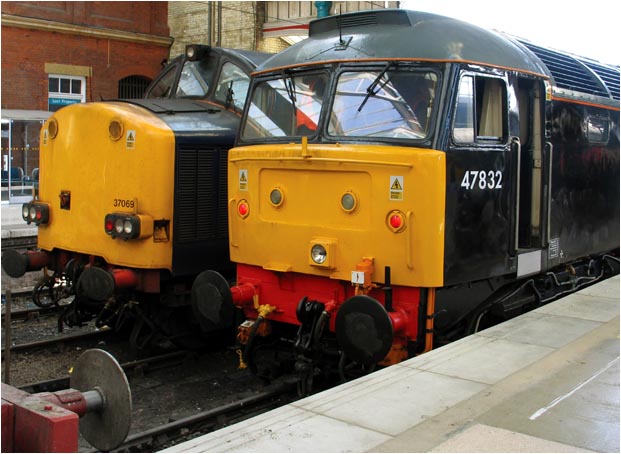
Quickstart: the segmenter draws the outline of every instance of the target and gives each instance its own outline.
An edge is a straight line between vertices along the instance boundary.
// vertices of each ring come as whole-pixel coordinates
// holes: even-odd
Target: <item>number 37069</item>
[[[116,208],[135,208],[135,201],[131,199],[123,199],[115,198],[113,201],[113,206]]]
[[[481,170],[467,170],[465,173],[460,186],[468,190],[480,189],[481,190],[488,189],[493,190],[502,188],[503,173],[499,170],[491,170],[487,171]]]

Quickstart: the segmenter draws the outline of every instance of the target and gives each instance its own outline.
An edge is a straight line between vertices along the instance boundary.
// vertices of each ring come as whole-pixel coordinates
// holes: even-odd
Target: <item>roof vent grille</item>
[[[609,98],[619,99],[619,72],[613,67],[607,67],[588,60],[538,46],[528,42],[519,41],[540,58],[550,71],[553,77],[555,85],[562,88],[587,94]]]
[[[410,20],[406,10],[375,10],[355,13],[348,13],[336,16],[330,16],[310,22],[309,27],[309,37],[321,33],[332,32],[336,30],[342,30],[357,27],[363,27],[383,25],[394,26],[411,26]]]

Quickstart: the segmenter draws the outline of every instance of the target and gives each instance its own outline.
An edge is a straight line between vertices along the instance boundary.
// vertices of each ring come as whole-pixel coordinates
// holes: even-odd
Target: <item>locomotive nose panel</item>
[[[144,266],[146,261],[149,268],[171,268],[171,243],[154,241],[153,235],[144,236],[155,229],[154,220],[172,220],[174,176],[170,170],[174,165],[175,135],[168,125],[146,110],[128,103],[106,102],[69,105],[58,111],[42,129],[41,152],[40,199],[49,205],[49,222],[39,228],[39,246],[45,250],[61,249],[104,257],[108,262],[128,266]],[[109,213],[116,213],[118,217],[133,217],[141,219],[141,238],[125,237],[114,238],[106,233],[104,220]],[[128,226],[119,223],[116,232],[128,232]]]
[[[443,261],[445,174],[443,153],[431,150],[370,145],[290,145],[279,145],[242,147],[231,150],[229,157],[229,227],[231,258],[237,262],[257,266],[274,271],[307,273],[350,281],[353,272],[363,257],[374,257],[377,269],[393,268],[395,283],[426,286],[441,286]],[[274,146],[283,147],[274,159]],[[374,280],[381,281],[382,276],[373,276]]]
[[[262,222],[275,223],[287,223],[291,225],[305,225],[311,220],[325,227],[360,230],[369,228],[371,211],[370,206],[373,201],[372,188],[372,178],[368,171],[328,171],[299,169],[295,171],[268,168],[261,170],[258,181],[260,198],[258,215]],[[354,195],[360,202],[349,210],[343,207],[342,197],[346,194]],[[273,204],[270,196],[277,189],[283,195],[279,204]]]

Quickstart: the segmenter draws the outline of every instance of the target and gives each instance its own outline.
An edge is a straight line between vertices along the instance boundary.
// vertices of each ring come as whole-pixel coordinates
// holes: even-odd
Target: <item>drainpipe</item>
[[[332,1],[316,1],[314,2],[316,9],[317,7],[317,17],[320,18],[326,17],[330,15],[330,10],[332,5]]]
[[[217,16],[217,23],[218,21],[217,30],[217,35],[216,46],[219,47],[221,46],[222,24],[222,3],[218,1]]]
[[[208,5],[207,27],[208,33],[208,41],[207,43],[210,47],[212,44],[212,19],[213,9],[212,2],[209,2]]]

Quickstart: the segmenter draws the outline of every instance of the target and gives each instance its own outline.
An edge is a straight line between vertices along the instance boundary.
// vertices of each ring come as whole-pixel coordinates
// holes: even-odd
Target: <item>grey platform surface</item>
[[[22,204],[0,204],[1,222],[1,238],[19,238],[37,236],[38,230],[36,226],[28,224],[22,220],[21,212]]]
[[[507,322],[428,353],[253,418],[169,448],[165,452],[615,452],[620,452],[619,361],[619,275]]]

